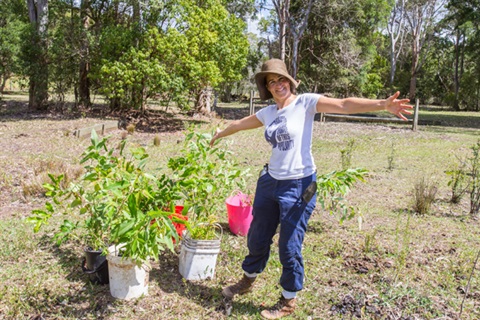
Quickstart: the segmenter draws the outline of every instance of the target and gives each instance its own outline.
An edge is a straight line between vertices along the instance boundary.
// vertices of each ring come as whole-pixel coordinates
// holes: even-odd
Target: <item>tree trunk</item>
[[[280,59],[285,61],[286,51],[286,31],[288,12],[290,5],[290,0],[272,0],[278,17],[279,27],[279,37]]]
[[[89,7],[89,0],[83,0],[81,6],[81,17],[83,24],[81,45],[80,52],[79,77],[78,91],[79,97],[79,104],[87,107],[91,105],[90,94],[90,90],[89,71],[90,67],[89,60],[89,53],[88,28],[89,27],[87,11]]]
[[[433,37],[431,37],[433,30],[432,26],[436,24],[438,19],[443,15],[444,1],[430,0],[425,0],[418,2],[414,1],[410,2],[406,2],[405,15],[410,28],[411,39],[412,43],[412,61],[409,97],[411,100],[415,100],[417,76],[422,64],[425,60],[429,46],[425,47]],[[419,61],[422,54],[422,63]]]
[[[4,93],[5,88],[6,84],[6,82],[9,78],[9,75],[5,74],[2,77],[0,84],[0,94]]]
[[[32,37],[31,41],[34,54],[30,56],[31,71],[29,75],[29,110],[46,110],[48,99],[48,77],[47,44],[48,5],[48,0],[27,0],[30,21],[32,25]]]
[[[292,58],[292,68],[291,75],[295,80],[297,76],[297,66],[298,52],[298,48],[300,41],[299,37],[295,35],[294,35],[293,39]]]
[[[411,75],[409,93],[409,100],[414,101],[416,93],[417,72],[418,60],[418,53],[416,49],[414,44],[412,51],[412,58]]]
[[[232,101],[232,97],[231,92],[232,92],[231,87],[231,85],[227,85],[229,84],[225,85],[222,91],[222,95],[221,100],[223,102],[227,102],[227,103]]]
[[[307,8],[298,19],[293,19],[287,10],[287,19],[291,32],[293,38],[292,57],[292,76],[295,80],[297,76],[298,66],[298,49],[300,41],[307,26],[309,16],[312,8],[313,0],[308,0]]]
[[[390,88],[394,88],[393,87],[396,71],[396,64],[395,53],[392,46],[390,53],[390,59],[391,65],[390,72],[390,76],[389,80]]]
[[[202,90],[201,90],[197,97],[196,105],[195,109],[197,113],[206,114],[212,113],[211,112],[211,102],[212,92],[211,88],[206,88]]]
[[[401,51],[403,45],[404,23],[405,19],[405,15],[403,14],[405,6],[405,0],[397,0],[392,10],[387,26],[387,30],[389,35],[390,41],[390,75],[389,80],[390,88],[393,88],[394,81],[396,72],[397,62],[398,57]]]

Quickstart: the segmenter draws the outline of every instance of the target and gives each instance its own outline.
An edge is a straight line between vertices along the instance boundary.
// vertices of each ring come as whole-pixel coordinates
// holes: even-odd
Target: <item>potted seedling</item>
[[[116,298],[131,299],[147,293],[149,263],[151,259],[157,259],[160,252],[166,249],[173,250],[173,240],[178,239],[177,233],[169,216],[173,213],[167,210],[169,203],[177,198],[174,183],[164,175],[158,177],[146,172],[145,166],[149,157],[144,148],[131,148],[128,153],[125,149],[126,140],[122,141],[117,149],[108,146],[108,137],[100,140],[94,131],[92,131],[91,144],[84,153],[81,161],[85,166],[85,173],[79,181],[63,189],[59,178],[52,177],[53,184],[47,185],[48,195],[53,198],[53,202],[47,202],[44,210],[35,210],[30,220],[34,222],[36,231],[56,213],[63,213],[72,218],[71,212],[75,214],[76,220],[69,219],[64,221],[55,236],[59,241],[80,235],[90,241],[89,245],[107,255],[111,294]],[[125,284],[125,280],[134,282]],[[122,275],[116,275],[118,270]]]
[[[169,159],[168,166],[171,170],[188,212],[187,230],[181,245],[179,270],[183,277],[189,280],[197,280],[209,278],[213,278],[217,256],[220,248],[222,229],[219,223],[220,214],[224,211],[224,199],[235,189],[244,187],[247,171],[242,171],[231,157],[232,153],[219,147],[211,148],[209,145],[212,135],[207,133],[199,133],[189,130],[186,135],[181,155]]]

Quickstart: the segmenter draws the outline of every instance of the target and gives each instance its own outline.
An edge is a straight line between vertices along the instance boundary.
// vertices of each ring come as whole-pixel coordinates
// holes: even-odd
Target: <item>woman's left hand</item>
[[[388,98],[386,99],[385,106],[385,110],[395,115],[403,120],[409,120],[403,115],[406,114],[412,114],[411,108],[412,110],[413,106],[406,104],[410,102],[410,100],[408,99],[397,99],[400,93],[398,90],[397,92]]]
[[[215,133],[210,142],[210,147],[213,147],[214,144],[217,139],[220,138],[219,133],[222,131],[218,128],[217,128]]]

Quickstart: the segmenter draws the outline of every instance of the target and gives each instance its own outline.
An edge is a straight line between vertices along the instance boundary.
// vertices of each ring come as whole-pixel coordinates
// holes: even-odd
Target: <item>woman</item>
[[[278,59],[271,59],[264,63],[260,72],[254,76],[262,100],[273,98],[276,103],[262,109],[255,114],[233,122],[223,130],[218,130],[209,144],[213,145],[216,140],[240,131],[265,126],[265,138],[273,146],[269,163],[262,172],[258,180],[253,208],[253,219],[248,234],[248,245],[249,253],[245,258],[242,265],[245,274],[239,282],[223,289],[222,294],[230,300],[237,294],[243,294],[252,290],[255,279],[265,268],[269,257],[272,240],[279,224],[279,256],[283,267],[280,281],[283,291],[278,303],[269,310],[263,310],[260,314],[266,319],[276,319],[291,314],[295,309],[297,292],[303,289],[304,268],[301,250],[308,221],[315,207],[316,201],[316,169],[311,151],[312,134],[315,113],[335,113],[348,114],[382,110],[386,110],[402,119],[407,120],[403,114],[411,114],[411,106],[407,105],[408,99],[397,100],[398,92],[384,100],[378,100],[358,98],[335,99],[312,93],[296,95],[295,91],[299,83],[290,76],[283,61]]]

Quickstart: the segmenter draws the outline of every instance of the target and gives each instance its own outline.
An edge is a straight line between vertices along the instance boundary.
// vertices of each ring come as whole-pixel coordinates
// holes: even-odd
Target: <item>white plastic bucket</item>
[[[110,292],[113,297],[126,300],[137,298],[143,295],[148,295],[149,271],[147,266],[138,267],[131,259],[123,259],[120,257],[113,255],[107,255],[109,274],[109,280]]]
[[[220,240],[193,240],[187,237],[182,240],[181,251],[179,257],[179,273],[187,280],[196,280],[213,279],[214,277],[216,262],[218,254],[220,251]]]

